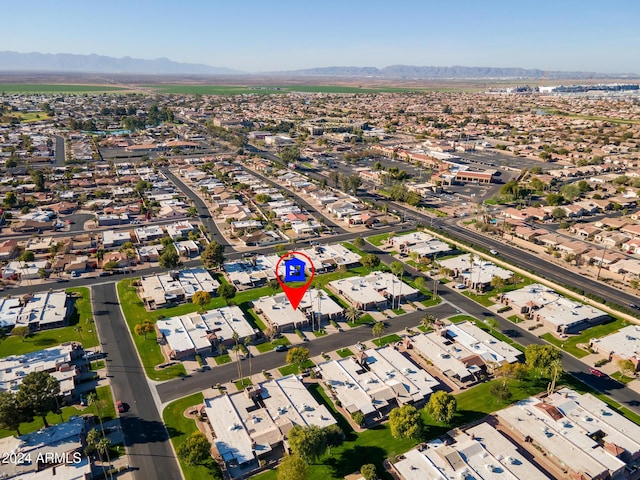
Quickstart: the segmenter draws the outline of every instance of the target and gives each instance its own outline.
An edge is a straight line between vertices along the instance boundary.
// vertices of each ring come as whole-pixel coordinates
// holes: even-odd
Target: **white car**
[[[460,283],[454,286],[456,287],[454,288],[459,289],[465,289],[467,285]]]
[[[490,252],[493,255],[498,255],[498,251],[494,249],[491,249]]]

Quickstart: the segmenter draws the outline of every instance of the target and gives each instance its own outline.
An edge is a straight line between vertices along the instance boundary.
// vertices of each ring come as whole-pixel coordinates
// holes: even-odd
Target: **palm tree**
[[[361,312],[358,308],[354,306],[350,306],[345,312],[345,317],[348,322],[354,323],[360,318]]]
[[[400,262],[392,262],[390,265],[391,273],[397,277],[400,276],[400,281],[398,299],[397,308],[399,308],[401,295],[402,285],[402,279],[404,272],[404,265]],[[393,302],[395,291],[392,294],[392,303],[391,307],[394,308]],[[394,284],[394,291],[395,289],[395,282]]]
[[[421,324],[425,329],[429,329],[433,327],[433,325],[437,320],[437,319],[434,315],[430,314],[426,314],[421,320]]]
[[[252,342],[250,337],[245,337],[244,342],[244,347],[247,353],[247,354],[249,361],[249,378],[251,378],[252,374],[252,356],[249,350],[249,346],[250,346]]]
[[[238,333],[234,331],[232,339],[235,341],[235,345],[233,349],[236,353],[236,358],[239,377],[242,383],[243,378],[242,373],[242,367],[240,361],[240,354],[242,347],[240,346],[239,339],[239,335]]]

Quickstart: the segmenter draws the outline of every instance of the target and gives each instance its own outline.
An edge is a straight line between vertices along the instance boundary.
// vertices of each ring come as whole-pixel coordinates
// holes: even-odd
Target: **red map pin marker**
[[[308,289],[315,275],[315,268],[310,258],[303,253],[295,251],[291,251],[280,257],[276,265],[276,278],[278,281],[294,310],[297,309],[304,295]],[[304,281],[306,277],[305,272],[307,264],[311,266],[311,274],[306,283],[299,287],[293,287],[289,286],[284,282],[293,282]],[[280,278],[279,271],[280,264],[284,261],[285,268],[285,276],[284,280]],[[306,262],[297,257],[303,257],[308,261]]]

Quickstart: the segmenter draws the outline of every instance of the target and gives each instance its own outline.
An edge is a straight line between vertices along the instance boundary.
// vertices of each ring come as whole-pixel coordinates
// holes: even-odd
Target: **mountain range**
[[[73,73],[133,74],[168,75],[184,74],[197,75],[246,75],[247,73],[223,67],[218,67],[201,64],[182,63],[163,58],[149,60],[129,57],[118,58],[94,54],[89,55],[65,54],[22,53],[7,51],[0,51],[0,72],[40,72]],[[443,66],[421,66],[393,65],[382,68],[370,67],[351,67],[339,66],[312,68],[299,70],[264,72],[259,74],[269,76],[367,78],[415,80],[482,79],[556,79],[563,78],[582,79],[637,78],[637,74],[605,74],[593,72],[567,71],[546,71],[539,69],[492,67]]]

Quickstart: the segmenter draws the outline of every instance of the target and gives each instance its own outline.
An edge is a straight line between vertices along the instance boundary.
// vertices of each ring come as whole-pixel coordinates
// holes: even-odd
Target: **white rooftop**
[[[461,272],[463,276],[469,279],[471,285],[478,284],[489,284],[494,277],[499,277],[508,280],[513,276],[513,272],[500,267],[493,263],[480,257],[475,257],[472,266],[470,260],[470,253],[438,261],[442,267]]]
[[[640,326],[636,325],[629,325],[616,332],[601,338],[591,340],[591,344],[596,348],[609,354],[614,354],[619,357],[624,359],[628,359],[632,357],[640,358]]]

